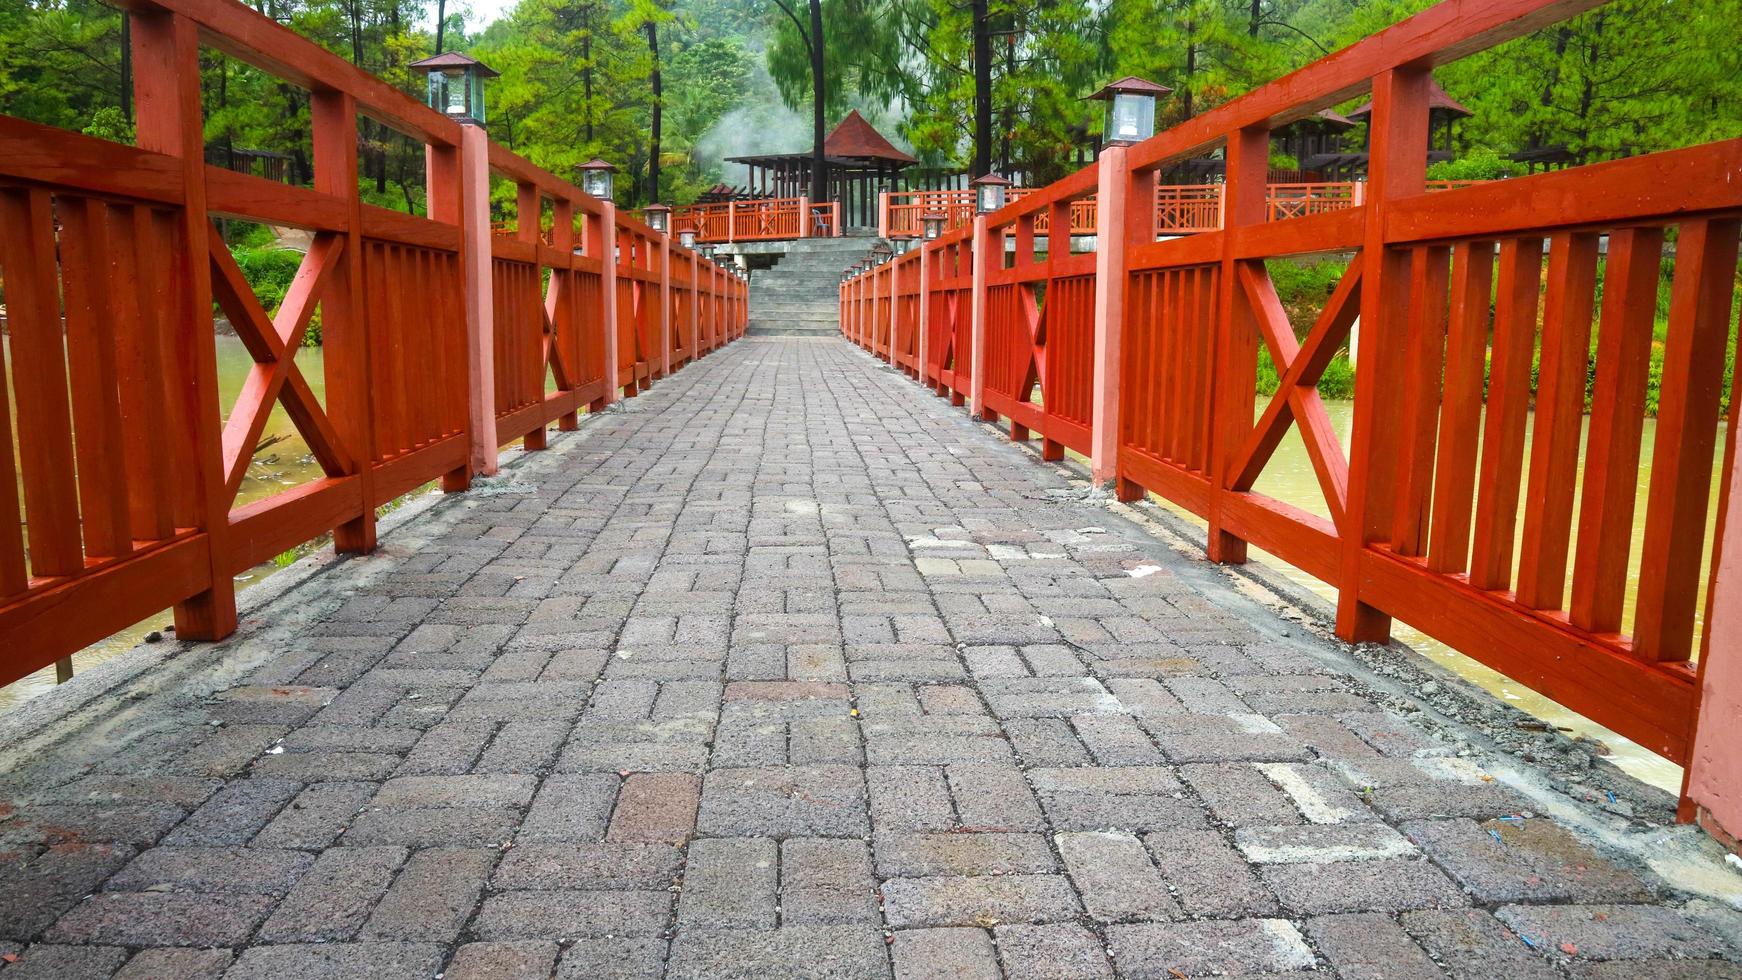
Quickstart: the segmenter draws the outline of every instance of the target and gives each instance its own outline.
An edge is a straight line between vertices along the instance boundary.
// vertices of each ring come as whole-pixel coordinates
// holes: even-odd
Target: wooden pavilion
[[[857,110],[851,111],[823,140],[830,199],[839,203],[843,224],[860,227],[876,225],[880,191],[894,189],[902,171],[918,162],[914,157],[900,150],[872,126]],[[755,196],[798,197],[810,194],[813,158],[810,152],[728,157],[727,161],[744,164],[749,170],[746,190]]]

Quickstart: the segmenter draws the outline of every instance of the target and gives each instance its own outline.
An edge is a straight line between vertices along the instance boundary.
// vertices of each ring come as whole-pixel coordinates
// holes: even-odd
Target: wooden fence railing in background
[[[1448,2],[1134,147],[1110,147],[1095,166],[1020,198],[841,286],[843,332],[875,354],[904,363],[884,338],[919,332],[920,381],[1023,439],[1038,434],[1047,459],[1076,448],[1125,500],[1152,492],[1205,519],[1210,557],[1240,563],[1254,545],[1337,588],[1336,631],[1349,641],[1386,641],[1393,616],[1680,764],[1692,758],[1700,690],[1694,660],[1702,552],[1724,525],[1727,500],[1708,516],[1742,217],[1742,141],[1735,140],[1475,186],[1426,182],[1429,69],[1595,5],[1537,0],[1496,0],[1482,4]],[[1368,90],[1373,94],[1371,177],[1364,185],[1266,186],[1269,130]],[[1157,200],[1156,171],[1219,148],[1227,160],[1214,229],[1174,238],[1155,209],[1124,204]],[[1330,253],[1353,257],[1317,322],[1292,324],[1271,282],[1265,260]],[[1300,431],[1330,518],[1254,489],[1289,428]],[[1332,358],[1348,344],[1358,357],[1352,438],[1341,442],[1315,387]],[[1674,261],[1654,442],[1642,447],[1659,269]],[[1091,197],[1118,220],[1100,223],[1093,254],[1073,255],[1066,235],[1036,235],[1036,225]],[[1642,448],[1650,456],[1641,545],[1646,574],[1630,600],[1627,585]],[[890,271],[921,268],[919,303],[878,307]],[[1703,634],[1702,666],[1737,658],[1739,638]],[[1261,345],[1280,375],[1279,392],[1260,403],[1255,384]],[[1587,370],[1593,380],[1584,477],[1579,466]],[[1733,459],[1736,410],[1731,407],[1723,460]]]
[[[433,479],[452,492],[494,468],[498,446],[517,437],[538,450],[549,422],[571,429],[581,408],[597,408],[691,358],[697,346],[666,338],[689,329],[671,310],[707,308],[712,332],[704,351],[743,334],[744,284],[558,179],[233,0],[160,0],[132,6],[131,35],[138,137],[133,148],[0,115],[0,281],[4,281],[11,364],[0,412],[0,680],[7,683],[172,606],[180,638],[219,639],[236,629],[233,575],[330,531],[340,552],[372,550],[377,507]],[[209,45],[310,91],[314,186],[307,189],[205,164],[200,82],[201,45]],[[366,205],[358,198],[357,117],[364,113],[427,145],[429,216],[414,216]],[[270,317],[261,307],[213,222],[223,217],[310,230],[313,242],[281,307]],[[322,469],[319,478],[241,507],[235,501],[273,406],[282,406]],[[234,405],[220,404],[212,306],[223,311],[254,362]],[[493,235],[487,216],[489,171],[519,186],[519,231]],[[606,380],[620,338],[603,329],[626,285],[633,330],[628,373]],[[324,404],[296,357],[317,313],[324,338]],[[621,265],[603,258],[612,242],[628,242]],[[687,274],[668,286],[667,250]]]
[[[835,237],[841,234],[838,204],[833,202],[813,204],[806,197],[761,199],[680,206],[671,210],[672,229],[692,228],[697,232],[697,242],[709,244],[786,240],[811,237]]]

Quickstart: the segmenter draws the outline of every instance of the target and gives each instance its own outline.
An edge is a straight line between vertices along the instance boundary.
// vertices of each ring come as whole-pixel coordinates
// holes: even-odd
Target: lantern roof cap
[[[991,171],[971,182],[972,186],[1000,185],[1007,186],[1011,186],[1012,182],[995,171]]]
[[[668,212],[672,210],[669,206],[656,201],[648,204],[642,210],[649,211]]]
[[[482,77],[499,77],[500,73],[474,58],[461,52],[449,51],[410,63],[407,67],[429,72],[453,67],[472,68]]]
[[[946,220],[948,216],[943,212],[935,210],[929,210],[920,215],[920,220]]]
[[[595,158],[589,162],[579,165],[578,169],[583,171],[592,170],[601,170],[613,173],[619,172],[619,168],[612,164],[599,158]]]
[[[1173,89],[1134,75],[1128,75],[1108,83],[1086,99],[1109,101],[1115,94],[1126,93],[1148,94],[1158,97],[1168,95]]]

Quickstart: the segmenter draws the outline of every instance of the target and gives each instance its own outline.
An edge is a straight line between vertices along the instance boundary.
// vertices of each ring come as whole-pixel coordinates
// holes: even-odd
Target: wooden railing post
[[[561,350],[569,374],[568,383],[577,387],[580,383],[577,332],[573,319],[573,294],[578,276],[570,264],[569,268],[552,270],[551,291],[546,303],[553,330],[552,349]],[[574,246],[574,214],[572,200],[564,197],[553,200],[553,223],[552,246],[571,263]],[[578,426],[578,404],[557,418],[559,431],[574,431]]]
[[[1119,145],[1105,146],[1098,160],[1093,384],[1091,414],[1091,477],[1098,486],[1117,479],[1117,458],[1120,435],[1119,401],[1125,290],[1128,278],[1125,271],[1125,248],[1134,216],[1128,214],[1129,204],[1127,196],[1131,180],[1126,146]],[[1148,218],[1153,222],[1153,207]]]
[[[370,346],[363,311],[361,208],[358,192],[357,107],[352,95],[318,91],[311,94],[311,121],[315,190],[347,200],[350,219],[345,248],[321,304],[323,349],[331,361],[326,370],[329,416],[351,457],[361,489],[363,505],[359,517],[334,529],[334,548],[344,553],[368,553],[376,544],[372,483],[374,448]]]
[[[657,376],[664,377],[671,373],[670,353],[672,330],[670,276],[670,238],[668,234],[660,234],[658,259],[660,274],[659,307],[660,321],[660,351],[658,362]]]
[[[517,183],[516,204],[516,238],[520,241],[532,245],[535,250],[542,241],[542,210],[540,193],[536,185],[526,181],[521,181]],[[524,433],[522,444],[524,451],[542,451],[548,447],[547,426],[540,425]],[[559,287],[558,280],[560,272],[552,268],[550,288],[552,297]],[[545,304],[548,313],[555,312],[550,308],[548,296]],[[541,377],[539,392],[541,397],[543,385]],[[534,266],[536,271],[539,260],[535,259]]]
[[[177,636],[182,639],[217,640],[234,632],[237,622],[234,587],[227,549],[229,498],[224,470],[215,339],[208,312],[213,304],[208,244],[211,225],[207,216],[198,31],[193,21],[165,12],[151,11],[132,14],[131,34],[136,110],[137,147],[181,158],[183,206],[179,214],[182,255],[176,268],[190,372],[183,407],[191,425],[193,473],[186,475],[194,489],[192,511],[208,541],[208,589],[173,607]]]
[[[1734,732],[1735,719],[1742,718],[1742,609],[1742,518],[1735,505],[1742,490],[1742,454],[1737,453],[1736,423],[1738,414],[1734,407],[1729,413],[1728,446],[1724,455],[1731,467],[1722,477],[1706,622],[1698,665],[1700,692],[1693,733],[1693,750],[1685,773],[1681,819],[1695,821],[1734,850],[1742,839],[1742,757]]]
[[[798,238],[808,238],[812,236],[812,217],[810,207],[810,199],[806,196],[799,197]]]
[[[990,263],[996,259],[1001,265],[1002,255],[992,256],[992,240],[986,215],[976,214],[973,220],[972,245],[972,281],[970,330],[971,344],[970,416],[978,421],[985,418],[983,394],[985,363],[985,339]]]
[[[1221,563],[1243,563],[1247,556],[1246,542],[1226,530],[1222,506],[1233,479],[1228,466],[1252,427],[1256,390],[1255,378],[1258,348],[1258,330],[1240,283],[1235,231],[1242,226],[1263,225],[1266,218],[1269,133],[1263,125],[1240,129],[1229,135],[1226,146],[1226,181],[1220,193],[1223,248],[1216,287],[1215,330],[1210,340],[1214,350],[1207,460],[1214,488],[1210,498],[1206,544],[1209,559]]]
[[[428,214],[431,219],[455,226],[463,225],[463,186],[461,152],[458,145],[427,145],[426,150],[426,193]],[[441,476],[441,488],[445,493],[462,492],[469,487],[471,475],[469,456],[466,461]],[[469,405],[470,389],[469,379],[459,377],[455,371],[449,380],[455,382],[442,396]]]
[[[489,216],[489,189],[488,136],[482,127],[462,124],[460,155],[462,223],[461,259],[467,334],[468,426],[470,467],[474,474],[491,475],[497,473],[498,442],[496,436],[492,262],[492,233]]]
[[[601,260],[601,313],[603,337],[605,391],[602,399],[603,407],[619,401],[619,339],[617,321],[618,290],[616,281],[618,240],[616,222],[616,209],[613,201],[603,201],[600,215],[589,218],[589,227],[597,230],[587,243],[589,254],[596,254]]]
[[[690,290],[691,297],[689,323],[688,322],[690,359],[692,363],[703,354],[700,344],[700,328],[701,308],[704,301],[702,287],[703,275],[710,274],[711,266],[704,264],[697,253],[692,252],[690,258],[691,277]]]
[[[1428,132],[1429,70],[1423,66],[1387,70],[1374,79],[1368,185],[1364,206],[1360,316],[1361,323],[1352,438],[1338,586],[1337,634],[1348,642],[1388,642],[1391,616],[1360,600],[1360,563],[1367,544],[1385,537],[1390,527],[1397,482],[1396,450],[1400,442],[1402,420],[1384,387],[1403,382],[1402,372],[1391,369],[1409,340],[1404,334],[1408,322],[1410,259],[1408,252],[1386,248],[1384,222],[1388,202],[1424,191]]]
[[[930,386],[927,370],[929,353],[930,285],[930,272],[932,257],[928,248],[922,240],[919,248],[918,266],[917,309],[916,375],[921,384]]]

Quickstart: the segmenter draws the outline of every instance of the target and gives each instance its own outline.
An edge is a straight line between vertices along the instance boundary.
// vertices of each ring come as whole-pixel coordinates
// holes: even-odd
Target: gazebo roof
[[[1474,116],[1473,112],[1449,96],[1437,82],[1430,77],[1429,82],[1429,112],[1442,111],[1459,116]],[[1350,119],[1358,119],[1371,114],[1373,104],[1370,100],[1348,114]]]
[[[856,110],[852,110],[824,139],[824,152],[829,156],[885,160],[908,164],[916,163],[918,159],[899,150],[880,133]]]

